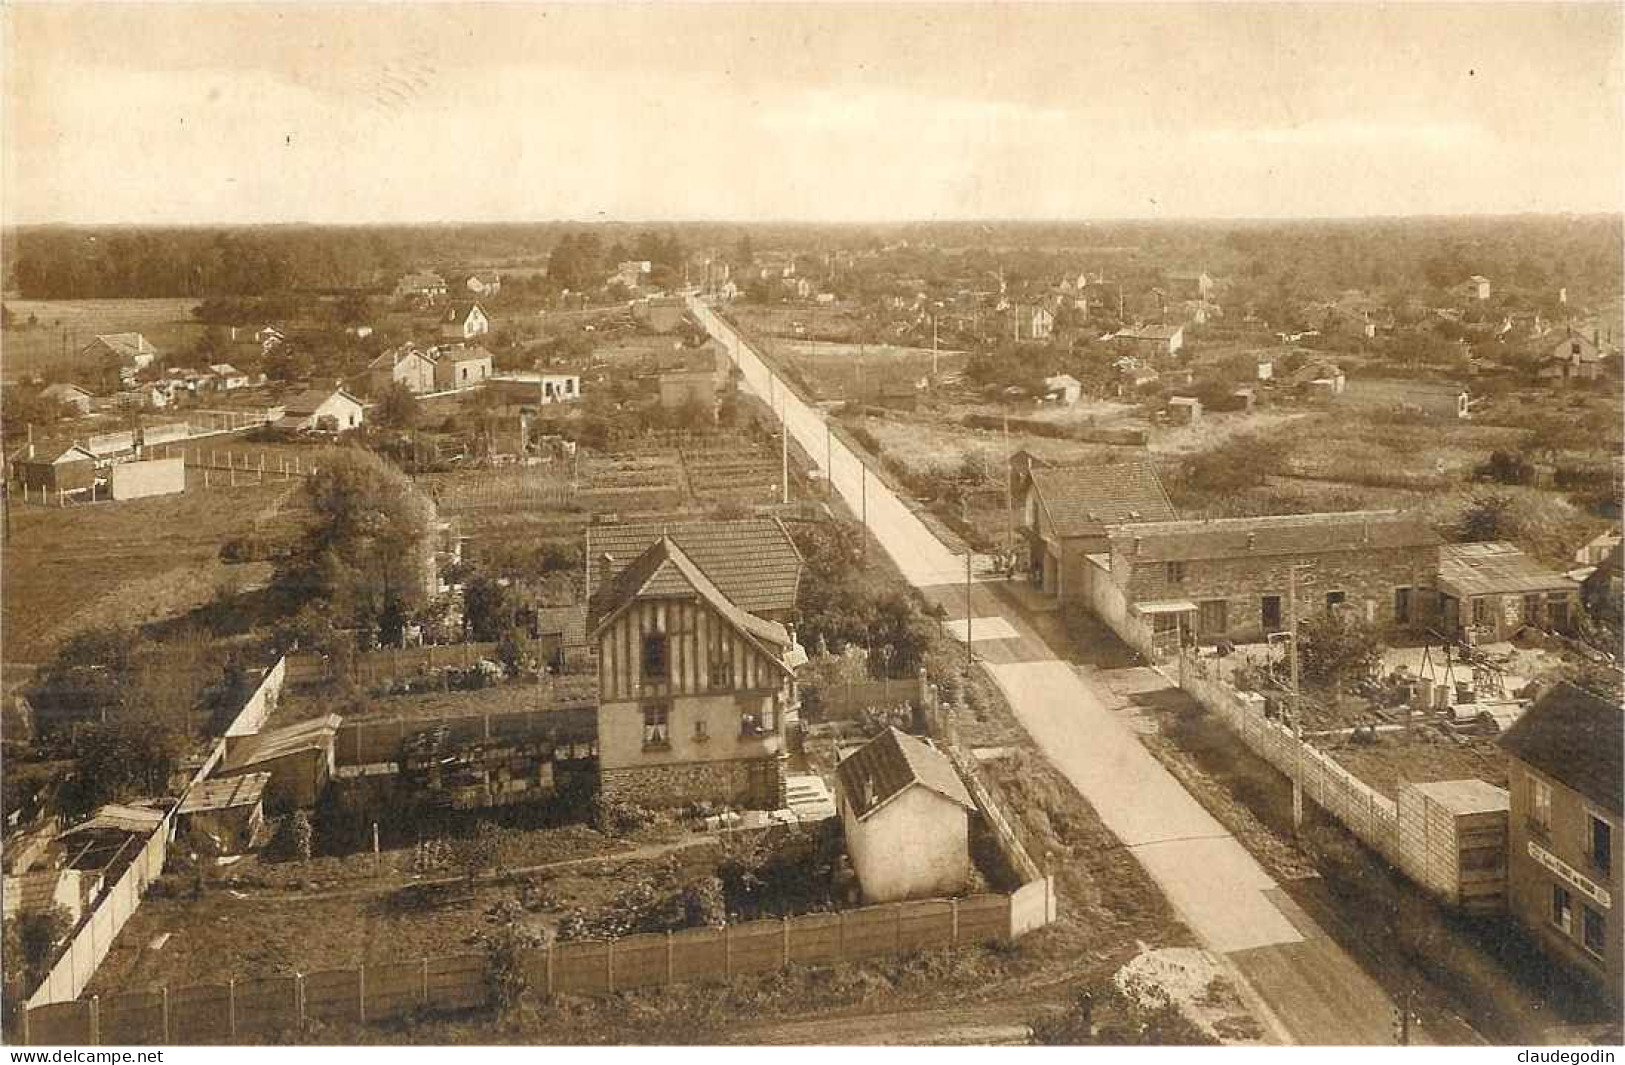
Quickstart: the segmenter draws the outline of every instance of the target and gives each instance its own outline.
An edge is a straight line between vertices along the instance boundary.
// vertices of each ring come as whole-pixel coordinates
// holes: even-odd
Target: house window
[[[1544,833],[1549,832],[1551,823],[1551,787],[1545,781],[1531,777],[1532,785],[1530,819],[1531,825]]]
[[[1477,597],[1472,600],[1472,622],[1474,626],[1485,627],[1492,627],[1494,620],[1494,612],[1492,600],[1487,597]]]
[[[695,720],[694,724],[693,737],[694,741],[701,743],[705,742],[709,739],[708,730],[708,723],[702,718]]]
[[[1408,587],[1396,588],[1394,594],[1394,620],[1400,624],[1409,624],[1412,620],[1412,588]]]
[[[1180,561],[1172,561],[1167,563],[1167,579],[1169,583],[1175,584],[1179,584],[1184,582],[1186,574],[1186,566],[1184,562]]]
[[[667,679],[667,642],[665,634],[651,634],[644,636],[642,644],[642,679],[646,682],[665,683]]]
[[[1604,954],[1606,938],[1606,922],[1604,916],[1589,906],[1582,904],[1582,942],[1587,951],[1601,958]]]
[[[666,749],[670,747],[669,734],[669,707],[662,703],[644,705],[642,709],[643,719],[643,749]]]
[[[748,737],[767,735],[775,731],[776,725],[774,702],[770,699],[756,699],[747,704],[743,704],[740,717],[741,735]]]
[[[1551,912],[1551,923],[1567,934],[1572,934],[1572,898],[1570,892],[1565,888],[1559,885],[1553,885],[1552,889]]]
[[[1541,605],[1542,601],[1540,595],[1526,595],[1523,599],[1523,616],[1526,623],[1539,626],[1542,619]]]
[[[725,641],[713,649],[708,664],[708,675],[709,687],[713,689],[727,689],[733,686],[733,665],[730,645]]]
[[[1588,814],[1590,828],[1589,837],[1589,855],[1593,865],[1605,874],[1611,870],[1612,854],[1612,833],[1611,824],[1594,814]]]
[[[1569,625],[1569,613],[1570,601],[1568,595],[1564,593],[1553,593],[1548,596],[1547,603],[1548,622],[1553,629],[1566,630]]]
[[[1325,594],[1325,602],[1326,610],[1330,612],[1334,610],[1345,602],[1346,597],[1344,591],[1330,591]]]

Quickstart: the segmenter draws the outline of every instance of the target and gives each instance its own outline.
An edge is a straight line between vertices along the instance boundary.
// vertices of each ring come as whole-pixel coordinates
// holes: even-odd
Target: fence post
[[[614,991],[613,938],[606,941],[605,966],[607,991],[612,994]]]
[[[951,936],[950,945],[956,948],[959,944],[959,907],[957,899],[951,899],[950,904],[951,926]]]
[[[358,1022],[364,1024],[366,1020],[366,992],[365,963],[358,966]]]
[[[164,1044],[172,1044],[176,1041],[172,1037],[170,1026],[169,990],[166,985],[161,991],[161,1008]]]
[[[845,950],[845,910],[836,911],[838,915],[837,932],[837,950],[838,960],[844,961],[846,957]]]
[[[304,974],[295,972],[295,1013],[298,1026],[301,1030],[305,1027],[306,1017]]]
[[[724,947],[725,975],[731,977],[732,973],[732,959],[731,926],[725,924],[723,929],[724,933]]]
[[[554,947],[551,941],[545,945],[544,964],[545,995],[550,997],[553,993],[555,980],[554,973]]]
[[[903,903],[896,903],[894,907],[894,953],[902,954],[902,925]]]
[[[429,985],[428,958],[424,957],[420,963],[420,1005],[427,1006],[429,1001]]]
[[[674,939],[672,931],[666,931],[666,981],[668,986],[674,983]]]
[[[232,977],[228,982],[227,1018],[228,1024],[228,1038],[235,1040],[237,1030],[235,1004],[236,1006],[235,989],[235,981]]]
[[[99,996],[92,996],[89,1001],[89,1016],[90,1036],[89,1041],[90,1045],[101,1045],[101,1033]]]
[[[791,935],[789,918],[784,916],[781,920],[782,940],[782,967],[788,968],[791,961]]]

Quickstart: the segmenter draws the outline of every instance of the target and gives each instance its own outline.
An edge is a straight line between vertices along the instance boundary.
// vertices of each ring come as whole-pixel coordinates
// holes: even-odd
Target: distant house
[[[1620,1001],[1625,960],[1625,925],[1620,916],[1620,887],[1623,882],[1621,834],[1625,826],[1625,770],[1621,764],[1625,745],[1625,713],[1619,703],[1563,682],[1542,695],[1498,741],[1508,758],[1511,805],[1508,847],[1508,907],[1551,957],[1606,989],[1611,1001]]]
[[[69,407],[81,415],[89,414],[94,400],[93,394],[87,390],[76,385],[65,383],[56,383],[48,386],[40,392],[41,398]]]
[[[500,275],[494,271],[481,271],[470,275],[465,282],[466,289],[475,296],[485,298],[494,297],[500,293],[502,285]]]
[[[1121,330],[1112,337],[1112,343],[1120,349],[1142,358],[1150,358],[1175,355],[1184,345],[1183,326],[1148,325]]]
[[[950,897],[963,892],[969,878],[968,825],[974,803],[951,761],[933,746],[891,727],[841,761],[836,768],[838,803],[848,853],[865,901],[874,904],[916,899]]]
[[[1489,279],[1480,275],[1474,275],[1464,282],[1462,288],[1464,296],[1468,299],[1478,301],[1488,300],[1491,296],[1491,283]]]
[[[141,333],[129,332],[113,334],[98,335],[80,351],[80,360],[87,364],[87,371],[95,375],[97,382],[111,389],[122,386],[127,387],[133,384],[138,374],[150,366],[160,353]]]
[[[359,427],[364,422],[365,408],[361,401],[342,388],[327,389],[311,389],[297,395],[284,404],[284,414],[277,424],[281,428],[305,431],[340,432]]]
[[[397,283],[394,292],[395,299],[428,306],[436,305],[447,297],[448,287],[444,277],[432,271],[419,271],[405,274]]]
[[[74,444],[52,447],[29,444],[20,449],[11,458],[12,477],[20,487],[51,492],[77,492],[89,489],[94,483],[98,457],[87,448]]]
[[[1050,309],[1040,303],[1020,303],[1014,309],[1015,331],[1015,340],[1043,341],[1047,339],[1053,334],[1054,316]]]
[[[1617,548],[1625,538],[1620,528],[1616,527],[1598,535],[1577,550],[1574,557],[1578,564],[1595,566],[1601,564],[1605,558]]]
[[[250,377],[229,363],[219,363],[209,365],[209,370],[215,379],[215,387],[222,391],[232,391],[250,386]]]
[[[490,320],[478,303],[456,303],[449,307],[441,319],[440,330],[442,337],[466,341],[487,334],[491,325]]]
[[[1176,519],[1176,513],[1150,457],[1134,457],[1087,465],[1052,466],[1033,461],[1013,485],[1019,508],[1021,531],[1027,540],[1031,579],[1043,592],[1065,599],[1083,595],[1086,555],[1105,549],[1108,526],[1125,521],[1159,522]]]
[[[1446,635],[1467,634],[1479,642],[1493,642],[1507,639],[1526,625],[1569,632],[1578,614],[1580,585],[1570,577],[1542,565],[1511,543],[1502,542],[1446,544],[1441,548],[1438,581],[1442,626]]]
[[[439,347],[434,350],[434,382],[437,390],[444,391],[474,386],[487,380],[492,374],[493,358],[490,352],[479,346],[466,346],[460,344]]]
[[[1541,358],[1536,374],[1540,379],[1556,383],[1591,382],[1604,377],[1605,358],[1598,345],[1590,338],[1580,333],[1568,333]]]
[[[557,374],[540,374],[541,402],[545,404],[572,401],[582,397],[579,375]]]
[[[615,568],[611,577],[595,587],[589,606],[590,637],[598,648],[599,679],[598,726],[600,794],[648,806],[681,806],[703,801],[762,809],[784,807],[785,715],[797,706],[794,671],[806,659],[786,627],[743,609],[669,536],[664,536]],[[724,561],[750,564],[729,554]]]
[[[405,344],[381,353],[369,363],[366,375],[369,393],[375,398],[383,396],[395,384],[401,385],[414,394],[434,391],[436,387],[436,363],[426,352],[411,344]]]
[[[651,261],[643,260],[629,260],[618,263],[614,272],[608,279],[609,284],[619,283],[634,292],[645,285],[652,271],[653,265]]]

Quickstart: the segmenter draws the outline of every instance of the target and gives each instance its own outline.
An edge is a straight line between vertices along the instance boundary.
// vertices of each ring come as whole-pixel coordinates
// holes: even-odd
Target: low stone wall
[[[630,802],[645,807],[683,806],[702,800],[736,806],[775,809],[783,804],[776,758],[710,762],[698,762],[600,769],[600,792],[605,799]]]

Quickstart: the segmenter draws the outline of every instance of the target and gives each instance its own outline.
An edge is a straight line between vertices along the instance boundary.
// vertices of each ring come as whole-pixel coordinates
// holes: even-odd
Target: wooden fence
[[[1180,656],[1179,685],[1218,718],[1252,751],[1296,783],[1311,800],[1412,881],[1453,903],[1461,903],[1462,877],[1454,851],[1446,859],[1436,852],[1441,840],[1403,815],[1398,804],[1355,776],[1328,755],[1295,736],[1285,724],[1265,718],[1263,696],[1239,692],[1209,670],[1202,661],[1184,653]],[[1441,874],[1441,861],[1450,871]]]
[[[596,995],[775,971],[793,965],[828,965],[983,943],[1012,941],[1046,921],[1054,894],[1047,878],[1011,894],[907,902],[843,911],[602,940],[558,943],[524,952],[520,960],[529,987],[542,994]],[[485,954],[465,954],[373,964],[358,968],[237,980],[215,985],[142,991],[39,1006],[24,1013],[22,1033],[26,1045],[178,1045],[240,1042],[302,1028],[309,1021],[374,1023],[418,1011],[453,1011],[487,1005],[490,985]]]
[[[177,812],[189,791],[204,779],[225,756],[226,739],[217,740],[203,764],[193,776],[130,865],[94,903],[44,980],[28,998],[28,1010],[75,1000],[89,982],[124,925],[136,911],[149,885],[162,874]],[[280,691],[285,670],[280,660],[261,681],[225,733],[230,736],[256,733]]]

